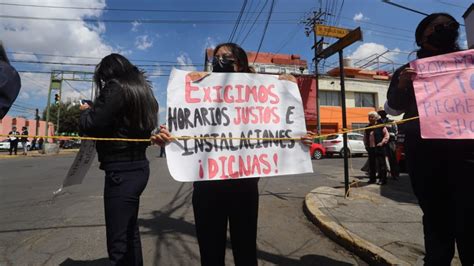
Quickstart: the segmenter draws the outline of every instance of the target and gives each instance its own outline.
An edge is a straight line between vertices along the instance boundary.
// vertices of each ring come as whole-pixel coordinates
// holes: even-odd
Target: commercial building
[[[465,28],[468,48],[473,49],[474,49],[474,4],[471,4],[471,5],[466,11],[463,15],[464,20],[465,22]]]

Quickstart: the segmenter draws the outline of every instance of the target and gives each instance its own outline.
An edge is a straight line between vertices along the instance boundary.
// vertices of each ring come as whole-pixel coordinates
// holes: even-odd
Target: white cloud
[[[101,57],[115,50],[100,36],[107,30],[104,23],[87,23],[83,21],[49,21],[20,19],[2,19],[0,22],[0,36],[5,42],[7,47],[15,51],[23,51],[39,53],[89,56],[96,57]],[[78,10],[68,9],[48,9],[34,8],[29,8],[10,6],[2,6],[2,14],[21,14],[22,16],[41,17],[52,17],[78,19],[101,17],[103,10],[93,9],[82,9]],[[101,0],[92,0],[83,3],[83,7],[105,8],[105,1]],[[29,4],[54,5],[58,3],[51,0],[35,0],[29,2]],[[75,0],[63,0],[60,5],[69,6],[75,6]],[[52,61],[52,57],[48,58]]]
[[[217,44],[217,41],[211,37],[207,37],[205,41],[204,49],[202,50],[205,50],[207,48],[215,48]]]
[[[19,97],[20,100],[27,100],[31,97],[30,96],[27,92],[23,91],[21,91],[18,97]]]
[[[362,43],[351,55],[347,56],[352,59],[353,63],[357,61],[362,60],[358,65],[362,65],[368,62],[369,60],[374,59],[379,55],[379,62],[396,62],[400,53],[400,49],[398,48],[392,49],[387,53],[388,48],[381,44],[373,43]]]
[[[136,32],[138,31],[138,27],[143,23],[140,23],[139,21],[135,21],[130,24],[132,24],[132,28],[131,31]]]
[[[181,52],[180,56],[177,57],[177,63],[180,67],[181,65],[181,69],[191,71],[195,71],[198,69],[194,66],[189,66],[193,64],[193,63],[191,59],[187,53]]]
[[[143,35],[136,37],[135,44],[136,48],[140,50],[146,50],[151,47],[153,46],[153,40],[147,35]]]
[[[85,18],[100,18],[103,10],[95,9],[82,9],[78,10],[68,9],[49,9],[8,6],[2,6],[0,14],[19,14],[23,16],[68,18],[81,20],[82,21],[63,21],[0,19],[0,35],[7,48],[15,52],[35,53],[37,55],[19,54],[13,54],[12,58],[16,60],[49,61],[68,63],[89,63],[94,64],[98,63],[98,59],[71,58],[61,57],[60,55],[83,56],[101,58],[117,50],[107,43],[103,37],[107,29],[104,23],[87,23],[82,20]],[[20,97],[30,104],[45,105],[50,81],[50,75],[35,73],[21,73],[22,85]],[[37,70],[48,71],[54,68],[83,70],[92,71],[92,67],[45,65],[38,66],[30,65],[23,65],[19,66],[15,63],[18,70]],[[105,8],[105,0],[91,0],[83,3],[83,7]],[[57,5],[57,1],[49,0],[32,0],[28,4],[47,5]],[[63,0],[60,5],[69,6],[76,6],[76,0]],[[50,54],[58,56],[41,56],[37,54]]]
[[[358,21],[365,21],[369,20],[369,18],[365,16],[360,12],[358,13],[356,13],[353,18],[353,20],[357,22]]]

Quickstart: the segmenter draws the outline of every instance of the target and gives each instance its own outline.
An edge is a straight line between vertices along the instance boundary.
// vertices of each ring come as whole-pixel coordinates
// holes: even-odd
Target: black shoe
[[[386,185],[387,184],[387,180],[385,179],[381,179],[383,180],[380,180],[379,184],[382,185]]]
[[[369,179],[368,184],[372,184],[376,183],[376,179]]]

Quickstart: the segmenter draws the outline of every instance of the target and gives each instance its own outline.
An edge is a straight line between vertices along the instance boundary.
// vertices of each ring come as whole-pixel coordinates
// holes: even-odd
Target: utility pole
[[[318,52],[318,46],[323,44],[324,37],[322,37],[320,41],[317,40],[318,38],[315,28],[316,24],[320,24],[325,21],[321,17],[326,14],[319,9],[319,11],[313,11],[311,16],[304,21],[306,26],[305,31],[306,36],[309,37],[310,33],[313,32],[314,38],[314,44],[312,48],[314,51],[314,57],[313,59],[315,68],[314,73],[315,81],[316,85],[316,105],[317,127],[317,134],[320,135],[321,133],[320,113],[319,92],[319,77],[318,68],[319,60],[317,56]]]
[[[35,117],[36,123],[35,132],[35,136],[38,136],[39,126],[39,121],[40,119],[39,114],[39,110],[37,107],[35,110]]]

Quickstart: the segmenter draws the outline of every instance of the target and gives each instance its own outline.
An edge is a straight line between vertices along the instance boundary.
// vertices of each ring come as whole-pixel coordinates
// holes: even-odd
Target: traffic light
[[[59,104],[60,100],[60,94],[55,94],[55,104]]]

